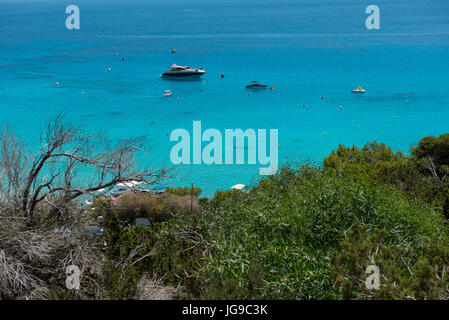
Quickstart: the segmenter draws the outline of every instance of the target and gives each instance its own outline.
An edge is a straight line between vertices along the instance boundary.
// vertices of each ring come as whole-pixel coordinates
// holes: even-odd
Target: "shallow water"
[[[364,9],[370,2],[354,0],[333,4],[323,1],[298,1],[192,2],[167,1],[149,4],[138,1],[105,5],[101,2],[77,2],[81,10],[81,29],[76,31],[65,30],[65,5],[55,1],[31,2],[27,6],[2,0],[0,6],[0,122],[9,123],[23,139],[31,144],[38,142],[40,130],[46,120],[59,112],[65,112],[68,118],[82,124],[90,131],[106,131],[113,140],[135,136],[147,136],[152,155],[151,166],[170,166],[169,153],[173,144],[167,135],[177,127],[192,130],[193,120],[201,120],[203,129],[279,129],[279,161],[302,161],[310,159],[318,163],[340,144],[361,146],[368,141],[376,140],[405,151],[425,135],[437,135],[449,131],[449,3],[444,0],[418,1],[375,1],[381,9],[381,30],[366,30]],[[226,189],[237,183],[251,184],[257,180],[259,165],[185,165],[176,169],[181,180],[173,180],[167,183],[182,186],[195,182],[209,197],[216,189]],[[166,81],[158,76],[173,63],[205,68],[208,73],[199,81]],[[275,90],[249,91],[243,87],[252,80],[259,80]],[[357,96],[349,92],[359,85],[367,89],[366,96]],[[165,89],[172,90],[172,97],[162,97]],[[176,48],[177,54],[169,53],[172,47]]]

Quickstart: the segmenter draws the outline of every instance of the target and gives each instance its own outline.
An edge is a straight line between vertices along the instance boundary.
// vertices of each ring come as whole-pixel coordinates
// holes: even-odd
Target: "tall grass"
[[[189,265],[189,284],[197,283],[191,297],[219,299],[261,298],[266,299],[326,299],[341,298],[341,289],[336,281],[334,261],[335,254],[341,251],[344,243],[355,224],[363,226],[363,232],[368,236],[382,229],[385,235],[377,244],[391,248],[408,248],[419,254],[422,248],[433,241],[447,242],[448,232],[445,219],[430,206],[414,199],[391,187],[380,186],[373,183],[360,183],[331,175],[320,169],[304,166],[298,169],[284,168],[276,176],[263,180],[248,193],[237,191],[217,192],[214,198],[203,204],[201,213],[193,216],[181,215],[167,224],[167,230],[177,234],[179,241],[183,241],[186,248],[201,248],[202,253],[197,262]]]

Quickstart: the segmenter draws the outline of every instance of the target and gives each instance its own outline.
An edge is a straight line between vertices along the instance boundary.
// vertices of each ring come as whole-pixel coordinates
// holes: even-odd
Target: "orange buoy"
[[[303,104],[302,107],[305,107],[305,104]]]
[[[60,85],[59,82],[56,82],[56,86],[59,86]]]
[[[324,98],[324,96],[321,96],[322,101]]]
[[[272,90],[274,90],[274,88],[272,87],[269,88]]]
[[[224,78],[224,74],[222,72],[221,77],[222,78]]]
[[[342,106],[339,106],[340,111],[342,108]]]

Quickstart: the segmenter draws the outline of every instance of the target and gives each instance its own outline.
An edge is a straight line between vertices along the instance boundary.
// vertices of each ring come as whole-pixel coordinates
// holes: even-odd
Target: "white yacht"
[[[164,72],[161,76],[161,77],[171,79],[195,78],[198,78],[207,72],[203,69],[199,68],[199,69],[187,67],[188,66],[181,66],[174,64],[173,64],[168,71]]]

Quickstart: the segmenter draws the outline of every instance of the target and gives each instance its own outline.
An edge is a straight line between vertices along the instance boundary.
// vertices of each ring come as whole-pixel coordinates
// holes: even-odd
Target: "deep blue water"
[[[0,122],[10,124],[21,138],[32,145],[38,143],[39,133],[46,120],[60,112],[67,113],[67,118],[82,124],[90,131],[104,131],[113,139],[147,135],[152,157],[146,160],[156,168],[162,165],[170,166],[169,153],[173,144],[166,135],[176,128],[192,129],[192,121],[201,119],[203,128],[279,129],[279,160],[303,161],[309,159],[318,163],[340,144],[361,146],[368,141],[376,140],[405,151],[424,136],[449,132],[449,0],[331,1],[312,0],[304,1],[126,1],[109,3],[97,1],[0,1]],[[237,183],[249,184],[257,180],[259,165],[187,165],[177,168],[177,175],[184,178],[167,182],[176,185],[189,185],[191,181],[205,190],[204,195],[210,196],[216,189],[226,189]],[[163,80],[158,76],[173,63],[205,68],[208,72],[201,81],[176,82]],[[65,27],[65,7],[76,3],[81,9],[81,29],[69,31]],[[367,30],[365,8],[371,4],[379,5],[381,13],[381,30]],[[275,89],[249,93],[244,87],[250,80],[259,80]],[[366,96],[354,96],[349,91],[359,85],[367,89]],[[171,98],[163,98],[165,88],[174,92]],[[176,48],[177,54],[169,53],[172,47]]]

